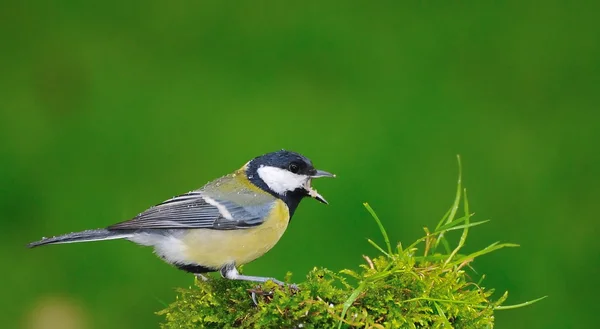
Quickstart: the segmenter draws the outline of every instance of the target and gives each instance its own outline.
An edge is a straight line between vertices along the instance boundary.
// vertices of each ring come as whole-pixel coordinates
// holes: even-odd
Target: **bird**
[[[184,271],[192,273],[205,280],[204,273],[217,272],[224,278],[262,283],[270,281],[283,286],[283,281],[270,277],[243,275],[236,269],[241,265],[249,263],[265,254],[281,239],[302,199],[306,197],[313,198],[325,204],[329,204],[311,185],[313,179],[324,177],[336,177],[329,172],[315,169],[310,159],[296,152],[280,150],[253,158],[234,172],[209,182],[201,188],[176,196],[148,209],[131,219],[104,228],[81,231],[43,239],[27,244],[31,248],[47,245],[120,239],[125,239],[141,245],[153,247],[155,252],[162,260]]]

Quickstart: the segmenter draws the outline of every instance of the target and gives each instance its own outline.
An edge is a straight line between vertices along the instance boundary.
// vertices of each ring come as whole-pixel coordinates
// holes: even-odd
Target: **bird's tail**
[[[96,229],[94,230],[89,230],[78,232],[71,233],[53,237],[49,238],[42,238],[42,240],[30,243],[27,247],[32,248],[49,244],[58,244],[71,243],[95,241],[118,239],[127,238],[133,235],[131,232],[115,231],[104,229]]]

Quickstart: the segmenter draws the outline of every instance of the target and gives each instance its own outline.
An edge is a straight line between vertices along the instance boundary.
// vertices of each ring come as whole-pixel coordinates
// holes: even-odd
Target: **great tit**
[[[242,275],[235,267],[251,262],[269,251],[281,238],[301,200],[307,195],[323,203],[328,203],[311,185],[312,178],[336,176],[330,173],[315,169],[311,161],[302,155],[291,151],[282,150],[256,157],[234,172],[210,182],[201,188],[172,198],[146,210],[132,219],[100,229],[82,231],[40,240],[29,244],[30,248],[43,245],[121,239],[126,239],[141,245],[153,247],[156,254],[164,260],[180,269],[202,277],[202,273],[219,271],[224,278],[257,282],[272,281],[283,286],[281,281],[272,278]]]

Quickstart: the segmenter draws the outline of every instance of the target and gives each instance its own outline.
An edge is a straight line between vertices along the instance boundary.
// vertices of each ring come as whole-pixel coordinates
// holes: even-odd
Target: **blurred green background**
[[[249,158],[284,147],[308,155],[319,168],[337,173],[339,178],[315,183],[331,206],[304,200],[284,237],[270,253],[244,268],[248,274],[281,277],[290,270],[298,282],[313,265],[337,269],[358,267],[362,254],[377,255],[365,238],[381,239],[376,226],[361,204],[368,200],[383,220],[393,240],[409,243],[421,236],[423,226],[433,227],[452,202],[456,180],[456,153],[463,156],[465,182],[476,219],[493,221],[472,231],[466,249],[471,252],[497,240],[519,243],[522,248],[499,251],[473,263],[478,273],[487,275],[483,285],[510,292],[508,303],[518,303],[544,295],[549,298],[531,307],[497,313],[497,328],[596,328],[600,252],[597,241],[600,188],[600,91],[600,25],[597,18],[598,2],[525,4],[520,2],[458,3],[417,2],[410,5],[389,1],[354,4],[342,2],[290,3],[274,2],[212,3],[162,2],[1,2],[0,9],[0,206],[2,225],[0,322],[3,328],[49,329],[100,328],[156,328],[161,318],[153,314],[175,298],[174,288],[190,286],[193,277],[161,262],[148,249],[123,241],[25,249],[25,244],[40,237],[107,225],[130,218],[155,203],[195,188],[244,164]]]

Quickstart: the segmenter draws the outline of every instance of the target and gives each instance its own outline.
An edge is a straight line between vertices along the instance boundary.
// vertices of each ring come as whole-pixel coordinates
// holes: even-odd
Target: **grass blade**
[[[483,220],[485,221],[474,222],[467,224],[459,225],[455,226],[451,226],[443,230],[445,231],[460,230],[458,229],[468,228],[476,226],[489,222],[491,220]],[[431,234],[436,234],[440,232],[435,232]]]
[[[461,197],[462,187],[462,167],[460,155],[457,155],[458,166],[459,172],[458,176],[457,189],[455,199],[453,204],[451,210],[449,217],[447,219],[446,224],[447,224],[453,221],[459,206]]]
[[[444,226],[444,224],[446,220],[449,216],[452,209],[448,209],[447,211],[438,223],[436,227],[436,231],[438,231],[443,224]]]
[[[456,192],[455,199],[452,206],[449,211],[449,213],[446,219],[446,223],[444,224],[448,224],[453,221],[459,206],[461,197],[462,185],[462,167],[460,155],[457,155],[458,169],[459,170],[458,177],[457,188]],[[440,232],[438,239],[435,244],[434,249],[436,250],[440,242],[444,236],[444,232]],[[436,232],[437,230],[439,228],[436,228]]]
[[[382,253],[388,257],[391,257],[391,255],[386,252],[378,245],[373,241],[371,239],[367,239],[368,242],[378,250]]]
[[[466,188],[464,191],[464,198],[463,205],[464,203],[465,220],[464,229],[460,239],[459,242],[458,246],[454,249],[446,261],[445,260],[444,267],[445,267],[465,244],[470,224],[469,222],[470,216]]]
[[[494,310],[505,310],[514,309],[527,306],[535,303],[544,299],[548,297],[549,296],[544,296],[533,300],[518,304],[502,306],[498,306],[494,307]]]
[[[387,248],[388,252],[387,254],[389,257],[392,253],[392,250],[390,241],[386,231],[382,223],[374,211],[370,206],[368,203],[363,203],[363,204],[367,210],[375,220],[377,223],[384,238]]]
[[[470,260],[492,252],[503,248],[510,247],[519,247],[519,245],[518,244],[508,243],[499,244],[499,242],[496,242],[483,249],[473,253],[454,261],[449,265],[453,266],[459,264],[466,260]]]
[[[340,321],[338,325],[338,329],[340,329],[342,325],[345,318],[347,312],[350,307],[362,292],[365,288],[365,282],[363,281],[352,293],[344,303]]]

